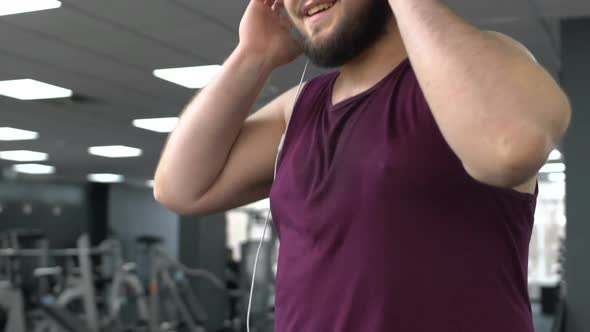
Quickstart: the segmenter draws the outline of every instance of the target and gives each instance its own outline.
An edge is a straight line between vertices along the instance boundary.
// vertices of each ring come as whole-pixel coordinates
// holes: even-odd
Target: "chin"
[[[328,31],[334,29],[322,29],[321,31],[314,33],[308,34],[306,38],[310,41],[314,48],[318,47],[322,47],[323,45],[328,44],[333,40],[336,38],[335,33],[332,31]]]

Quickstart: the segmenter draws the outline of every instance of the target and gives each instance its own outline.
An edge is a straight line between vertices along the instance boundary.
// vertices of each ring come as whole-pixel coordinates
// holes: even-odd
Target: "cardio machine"
[[[225,283],[210,272],[200,269],[192,269],[185,266],[170,256],[163,248],[163,241],[160,237],[148,236],[142,236],[136,239],[139,248],[148,259],[149,264],[149,289],[150,317],[149,324],[151,332],[175,331],[206,332],[205,324],[208,318],[207,314],[202,305],[194,295],[195,293],[187,277],[188,276],[206,279],[211,284],[220,289],[225,290]]]

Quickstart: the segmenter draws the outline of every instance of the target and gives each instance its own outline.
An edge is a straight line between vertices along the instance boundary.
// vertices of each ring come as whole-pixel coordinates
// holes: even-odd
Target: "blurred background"
[[[179,113],[192,96],[208,82],[238,43],[238,25],[248,2],[244,0],[0,0],[0,289],[0,324],[7,331],[243,331],[254,256],[269,207],[267,200],[220,214],[198,217],[179,216],[161,207],[152,199],[153,174],[167,135],[174,129]],[[540,187],[534,231],[530,244],[529,289],[537,332],[589,332],[590,322],[590,204],[587,200],[590,128],[590,0],[510,0],[480,1],[452,0],[450,6],[481,29],[503,32],[522,42],[567,91],[574,108],[573,124],[563,145],[554,151],[539,175]],[[253,331],[272,331],[274,287],[278,242],[270,229],[263,245],[252,308]],[[273,74],[257,103],[258,108],[298,82],[305,60],[301,59]],[[324,72],[317,68],[311,68],[308,78]]]

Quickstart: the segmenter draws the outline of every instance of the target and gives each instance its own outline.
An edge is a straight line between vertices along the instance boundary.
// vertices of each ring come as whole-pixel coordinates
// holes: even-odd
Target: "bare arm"
[[[180,214],[203,214],[223,210],[257,200],[267,196],[273,179],[274,163],[278,144],[285,127],[285,114],[295,97],[295,88],[283,94],[258,112],[246,119],[265,83],[274,69],[291,62],[301,53],[300,47],[292,38],[280,14],[282,7],[273,1],[251,0],[240,23],[240,44],[222,67],[221,73],[186,107],[175,131],[170,135],[157,169],[155,178],[154,195],[161,204]]]
[[[241,53],[238,49],[226,62],[219,76],[187,106],[175,131],[170,135],[156,172],[154,194],[157,200],[165,206],[181,214],[203,214],[226,209],[261,199],[267,196],[273,179],[274,162],[279,141],[285,127],[285,107],[295,98],[293,89],[282,95],[256,113],[246,118],[270,73],[269,69],[258,59]]]
[[[220,73],[185,109],[175,130],[170,136],[161,157],[156,173],[154,190],[156,198],[167,207],[182,212],[208,190],[220,173],[239,134],[246,118],[265,83],[270,75],[270,71],[261,60],[243,53],[238,48],[225,63]]]
[[[416,74],[435,118],[446,140],[462,161],[467,171],[476,179],[482,182],[503,187],[516,187],[532,179],[546,160],[549,153],[560,140],[569,124],[571,111],[568,99],[550,75],[539,65],[521,45],[506,36],[481,31],[453,13],[441,0],[388,0],[396,16],[400,31]]]

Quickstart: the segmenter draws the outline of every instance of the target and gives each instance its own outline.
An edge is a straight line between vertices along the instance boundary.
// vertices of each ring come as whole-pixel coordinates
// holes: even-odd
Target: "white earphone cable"
[[[253,272],[248,303],[247,314],[247,320],[246,324],[247,332],[250,332],[250,324],[251,308],[253,296],[255,281],[256,272],[259,258],[260,251],[265,238],[268,225],[270,218],[271,213],[270,208],[265,221],[263,233],[258,246],[256,254],[253,268]],[[299,97],[304,79],[309,65],[309,59],[305,65],[301,78],[291,114],[290,119],[295,111],[295,106]],[[288,125],[287,126],[279,144],[277,155],[275,159],[274,174],[274,178],[276,178],[277,171],[278,165],[278,161],[281,153],[284,140],[286,136]]]

